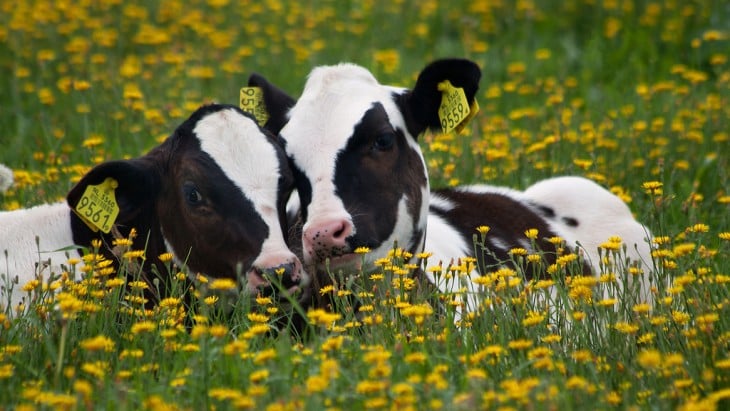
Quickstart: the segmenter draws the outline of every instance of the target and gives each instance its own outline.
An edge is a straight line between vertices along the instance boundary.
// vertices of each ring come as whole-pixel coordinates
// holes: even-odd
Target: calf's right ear
[[[281,129],[285,126],[288,121],[288,111],[295,105],[296,100],[279,88],[271,83],[260,74],[254,73],[249,77],[248,84],[249,87],[258,87],[262,90],[265,107],[269,115],[269,118],[264,126],[265,129],[269,131],[274,135],[278,135]]]
[[[85,175],[81,179],[70,191],[67,196],[67,202],[72,209],[76,208],[88,187],[102,184],[109,178],[113,179],[115,201],[120,210],[115,222],[123,224],[129,224],[144,210],[150,207],[154,207],[154,201],[160,190],[160,180],[158,172],[151,162],[142,157],[138,159],[110,161],[97,165]]]
[[[415,137],[427,130],[439,130],[442,126],[438,111],[441,104],[443,92],[438,85],[447,79],[455,88],[462,88],[469,106],[473,105],[479,86],[481,71],[477,64],[469,60],[453,58],[434,61],[425,67],[420,73],[413,89],[403,95],[402,107],[410,133]]]

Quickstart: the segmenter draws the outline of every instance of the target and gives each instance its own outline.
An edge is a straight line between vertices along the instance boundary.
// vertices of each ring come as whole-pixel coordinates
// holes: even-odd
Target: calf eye
[[[190,183],[185,183],[183,187],[183,191],[184,197],[187,203],[191,206],[198,206],[202,204],[203,198],[201,194],[197,189],[194,184]]]
[[[386,151],[392,148],[394,144],[395,140],[395,133],[381,133],[375,140],[373,144],[373,149],[380,151]]]

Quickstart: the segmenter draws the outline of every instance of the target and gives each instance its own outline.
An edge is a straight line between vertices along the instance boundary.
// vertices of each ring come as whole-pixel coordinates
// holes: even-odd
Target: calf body
[[[293,178],[283,151],[272,137],[259,128],[253,119],[233,106],[207,105],[197,110],[164,142],[144,156],[129,160],[107,162],[94,167],[68,194],[66,203],[38,206],[30,209],[0,213],[0,273],[22,285],[33,278],[47,279],[50,273],[60,273],[62,264],[67,262],[66,252],[57,250],[75,245],[89,247],[93,239],[101,239],[101,253],[116,262],[112,244],[115,236],[129,237],[133,228],[138,233],[131,248],[146,251],[143,268],[144,280],[151,281],[152,265],[157,266],[157,272],[166,273],[165,265],[156,257],[170,251],[178,264],[187,266],[192,273],[199,273],[216,278],[244,278],[250,293],[268,285],[264,273],[276,271],[283,274],[283,282],[291,291],[307,284],[309,279],[299,260],[286,246],[282,225],[285,221],[285,203],[293,187]],[[94,230],[74,212],[89,186],[101,184],[110,178],[115,182],[114,196],[119,209],[111,234]],[[16,286],[8,302],[12,305],[22,302],[22,294]],[[50,263],[36,267],[38,262],[50,259]]]

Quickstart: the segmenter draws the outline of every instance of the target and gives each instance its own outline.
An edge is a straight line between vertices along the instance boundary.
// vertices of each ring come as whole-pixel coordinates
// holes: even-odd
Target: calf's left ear
[[[281,129],[285,126],[288,121],[287,112],[295,105],[296,100],[279,88],[271,83],[260,74],[254,73],[249,77],[248,84],[249,87],[258,87],[262,90],[265,107],[270,117],[264,125],[264,128],[269,131],[274,135],[278,135]]]
[[[67,196],[67,202],[72,209],[76,208],[89,186],[103,185],[108,178],[113,179],[114,193],[114,198],[119,210],[116,223],[129,224],[145,209],[149,207],[154,207],[154,201],[160,190],[159,175],[156,167],[144,157],[138,159],[110,161],[96,166],[85,175],[81,179],[70,191]]]
[[[443,59],[432,62],[422,70],[413,89],[402,96],[399,102],[404,113],[405,119],[411,134],[416,137],[427,130],[439,130],[443,126],[438,112],[442,102],[443,90],[439,85],[448,80],[454,88],[462,88],[468,105],[473,106],[479,86],[481,71],[477,64],[469,60],[463,59]]]

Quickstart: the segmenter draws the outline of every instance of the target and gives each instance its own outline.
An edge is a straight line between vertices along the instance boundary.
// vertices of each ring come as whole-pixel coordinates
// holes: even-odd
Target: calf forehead
[[[387,120],[392,128],[405,128],[403,118],[394,100],[394,95],[399,89],[380,85],[366,69],[349,64],[316,68],[310,76],[299,100],[289,113],[289,122],[281,131],[281,136],[287,143],[287,152],[294,162],[310,179],[318,181],[331,178],[334,171],[334,163],[338,153],[345,149],[356,128],[366,114],[376,103],[381,105],[387,114]]]
[[[235,184],[246,197],[250,199],[259,214],[266,218],[270,214],[276,215],[275,209],[278,193],[278,183],[281,172],[280,158],[274,145],[268,139],[252,119],[231,108],[212,113],[199,120],[193,131],[200,143],[201,150],[207,153],[220,168],[229,180]]]

